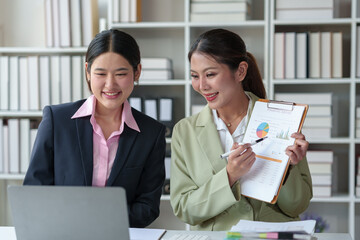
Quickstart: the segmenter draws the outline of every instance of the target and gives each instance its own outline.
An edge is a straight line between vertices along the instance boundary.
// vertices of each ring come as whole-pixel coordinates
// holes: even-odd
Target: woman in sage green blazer
[[[183,221],[191,225],[192,230],[228,230],[241,219],[273,222],[299,220],[299,214],[306,210],[312,197],[312,183],[305,155],[309,145],[302,133],[294,133],[290,136],[296,139],[295,144],[287,148],[286,152],[290,159],[290,166],[276,203],[272,204],[245,197],[241,195],[239,179],[248,172],[255,160],[255,155],[249,144],[242,145],[236,144],[242,142],[243,136],[255,102],[260,98],[266,98],[265,89],[255,59],[252,54],[248,53],[242,39],[235,33],[222,29],[215,29],[204,33],[195,41],[188,55],[191,67],[192,87],[205,98],[208,103],[200,113],[184,119],[177,123],[174,128],[171,147],[172,151],[170,198],[174,214]],[[231,149],[236,149],[228,158],[228,164],[218,156]]]

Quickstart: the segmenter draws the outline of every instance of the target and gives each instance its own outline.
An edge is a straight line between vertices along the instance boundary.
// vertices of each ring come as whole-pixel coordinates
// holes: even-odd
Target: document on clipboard
[[[247,174],[240,179],[241,190],[241,194],[245,196],[274,204],[276,202],[289,165],[289,158],[285,151],[287,147],[294,144],[295,139],[290,137],[293,132],[300,132],[308,109],[308,105],[260,99],[255,104],[245,134],[243,141],[245,143],[254,141],[267,136],[267,139],[251,147],[256,155],[256,161]]]

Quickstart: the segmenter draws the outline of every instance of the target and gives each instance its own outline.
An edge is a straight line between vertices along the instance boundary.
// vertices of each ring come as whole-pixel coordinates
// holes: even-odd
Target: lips
[[[207,101],[211,101],[215,100],[218,95],[218,92],[214,93],[208,94],[204,94],[204,98],[205,97]]]

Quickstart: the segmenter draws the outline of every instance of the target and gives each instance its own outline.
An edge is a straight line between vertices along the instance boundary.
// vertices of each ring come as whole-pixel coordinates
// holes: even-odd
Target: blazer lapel
[[[126,161],[127,161],[130,150],[131,150],[135,140],[138,133],[137,131],[130,129],[125,123],[124,129],[120,136],[119,141],[119,143],[116,155],[112,169],[108,180],[106,184],[107,186],[111,186],[114,182]]]
[[[196,123],[197,131],[199,131],[198,138],[199,143],[204,153],[211,164],[215,172],[218,172],[223,169],[226,165],[226,161],[220,158],[220,156],[223,152],[221,145],[220,139],[215,125],[212,120],[212,116],[210,108],[208,106],[202,110]]]
[[[90,117],[84,117],[82,118],[76,118],[75,120],[76,124],[78,141],[81,155],[81,160],[83,165],[85,177],[86,186],[91,186],[92,184],[93,166],[93,131],[92,126],[90,122]]]

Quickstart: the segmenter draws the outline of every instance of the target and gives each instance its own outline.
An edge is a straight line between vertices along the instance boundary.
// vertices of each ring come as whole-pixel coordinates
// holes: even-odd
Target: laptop
[[[17,240],[68,240],[73,239],[80,240],[84,239],[89,240],[93,239],[112,240],[116,239],[129,240],[129,224],[127,208],[126,193],[124,189],[120,187],[105,187],[105,188],[73,186],[9,186],[7,191],[14,225],[17,238]]]

